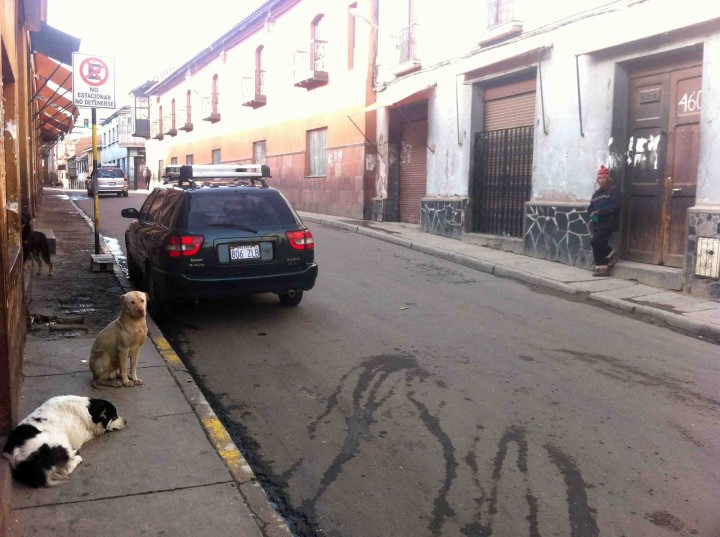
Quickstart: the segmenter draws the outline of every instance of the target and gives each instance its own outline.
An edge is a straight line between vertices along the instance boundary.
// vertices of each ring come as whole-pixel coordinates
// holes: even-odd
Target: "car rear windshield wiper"
[[[207,224],[207,227],[213,227],[232,228],[239,229],[250,232],[256,234],[258,233],[258,230],[251,227],[233,223],[231,222],[222,222],[216,223]]]

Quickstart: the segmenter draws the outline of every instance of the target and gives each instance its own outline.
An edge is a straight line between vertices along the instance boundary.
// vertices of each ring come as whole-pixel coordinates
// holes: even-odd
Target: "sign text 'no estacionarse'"
[[[115,108],[115,84],[114,59],[100,56],[78,53],[73,53],[73,104],[78,107],[101,108]]]

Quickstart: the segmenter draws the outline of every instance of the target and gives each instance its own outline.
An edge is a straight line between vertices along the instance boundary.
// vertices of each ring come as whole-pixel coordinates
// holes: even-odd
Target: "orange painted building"
[[[375,27],[356,17],[357,2],[330,0],[270,0],[219,38],[210,46],[152,85],[144,84],[136,106],[136,134],[148,135],[147,162],[158,179],[165,165],[258,162],[270,164],[273,176],[271,183],[285,194],[297,209],[358,218],[369,218],[375,187],[376,150],[370,140],[375,140],[375,113],[365,109],[375,101],[372,86],[376,45]],[[372,17],[376,9],[369,6]]]

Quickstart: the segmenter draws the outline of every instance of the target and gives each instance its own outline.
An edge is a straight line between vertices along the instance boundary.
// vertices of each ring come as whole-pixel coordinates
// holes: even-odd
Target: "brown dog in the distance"
[[[147,337],[146,310],[149,297],[146,292],[132,291],[120,296],[121,306],[120,316],[101,331],[94,341],[89,358],[89,365],[93,376],[92,387],[105,390],[107,386],[113,387],[141,385],[143,383],[137,374],[137,368],[139,352]],[[128,365],[130,365],[130,374],[128,374]]]

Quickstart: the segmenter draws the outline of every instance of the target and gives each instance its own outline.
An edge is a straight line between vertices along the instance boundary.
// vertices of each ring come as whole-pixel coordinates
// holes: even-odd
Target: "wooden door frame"
[[[668,85],[668,93],[667,110],[663,110],[663,114],[667,114],[667,124],[663,130],[666,138],[664,145],[665,152],[661,180],[661,184],[657,186],[659,202],[660,218],[658,223],[660,227],[657,247],[642,260],[635,259],[641,262],[661,265],[667,263],[664,257],[670,224],[667,214],[667,193],[671,187],[666,184],[668,165],[668,155],[671,141],[668,135],[672,103],[674,92],[672,84],[672,73],[695,68],[699,68],[702,75],[702,49],[695,48],[690,50],[676,52],[666,55],[649,58],[643,58],[629,62],[624,67],[627,71],[626,91],[628,95],[627,103],[625,140],[629,140],[632,131],[633,119],[633,108],[635,97],[633,93],[633,85],[636,80],[656,76],[660,79],[666,77]],[[623,176],[624,194],[621,236],[621,248],[623,257],[629,257],[629,243],[632,230],[630,227],[631,221],[630,207],[631,199],[630,191],[631,187],[629,167],[625,167]],[[652,256],[656,257],[653,262]]]

